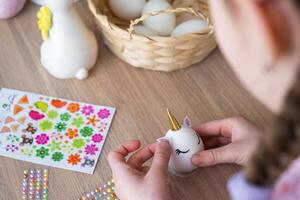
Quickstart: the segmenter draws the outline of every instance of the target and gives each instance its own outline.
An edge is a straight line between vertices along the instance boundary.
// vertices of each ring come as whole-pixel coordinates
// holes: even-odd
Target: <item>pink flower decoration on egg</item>
[[[96,134],[92,136],[92,141],[96,143],[100,143],[103,139],[103,136],[100,134]]]
[[[92,115],[90,114],[94,113],[94,109],[93,106],[87,105],[89,106],[84,106],[81,111],[82,113],[83,114],[87,116]]]
[[[37,136],[36,137],[36,143],[42,145],[43,144],[45,144],[49,141],[49,137],[45,134],[43,133]]]
[[[105,119],[109,117],[110,115],[110,111],[107,109],[101,109],[98,113],[98,117],[102,119]]]
[[[95,155],[98,150],[98,149],[95,144],[91,144],[93,145],[86,145],[85,149],[85,153],[88,155]]]

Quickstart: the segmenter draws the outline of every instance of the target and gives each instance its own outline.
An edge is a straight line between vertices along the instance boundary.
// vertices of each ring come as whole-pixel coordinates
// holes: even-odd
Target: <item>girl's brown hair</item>
[[[246,178],[251,182],[258,185],[270,185],[274,183],[280,175],[295,158],[299,156],[300,152],[300,83],[296,82],[300,80],[300,70],[297,76],[296,81],[286,97],[286,101],[282,111],[273,121],[273,123],[267,131],[265,135],[263,135],[257,150],[246,167]],[[295,4],[300,8],[300,0],[294,0]]]
[[[290,163],[293,160],[299,155],[300,151],[300,131],[299,127],[300,123],[300,84],[294,84],[286,99],[286,102],[282,113],[273,120],[273,124],[262,138],[262,139],[256,153],[255,153],[250,162],[246,168],[246,173],[247,179],[253,183],[263,185],[272,184],[278,177],[286,168]],[[300,72],[298,75],[298,80],[300,80]]]

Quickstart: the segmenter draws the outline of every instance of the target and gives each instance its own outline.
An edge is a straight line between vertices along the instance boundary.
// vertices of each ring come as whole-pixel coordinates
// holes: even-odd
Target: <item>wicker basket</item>
[[[119,57],[126,62],[136,67],[139,67],[147,69],[163,71],[171,71],[184,68],[201,61],[216,47],[216,43],[214,39],[214,30],[210,20],[207,16],[209,16],[209,11],[207,3],[207,0],[196,0],[192,1],[182,0],[178,0],[172,3],[174,8],[176,9],[150,13],[130,22],[123,21],[112,14],[108,5],[107,0],[88,0],[89,7],[96,19],[97,25],[103,34],[105,44]],[[209,24],[208,28],[200,33],[189,34],[176,37],[146,37],[134,34],[133,31],[133,26],[141,22],[146,18],[150,16],[157,15],[165,12],[172,12],[176,13],[187,12],[205,19]]]

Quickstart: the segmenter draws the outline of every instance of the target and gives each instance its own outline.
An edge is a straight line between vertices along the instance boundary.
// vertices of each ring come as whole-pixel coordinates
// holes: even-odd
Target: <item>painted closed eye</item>
[[[177,155],[181,154],[182,152],[184,154],[189,152],[191,150],[189,149],[185,151],[182,151],[178,149],[175,150],[175,151]]]
[[[200,137],[197,133],[198,140],[198,144],[200,144]]]

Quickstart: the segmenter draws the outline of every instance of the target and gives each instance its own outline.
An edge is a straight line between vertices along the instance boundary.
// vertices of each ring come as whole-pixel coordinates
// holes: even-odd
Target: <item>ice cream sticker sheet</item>
[[[92,174],[95,168],[115,112],[115,108],[82,103],[56,98],[31,93],[8,89],[2,89],[0,92],[0,155],[20,160],[76,171]]]

